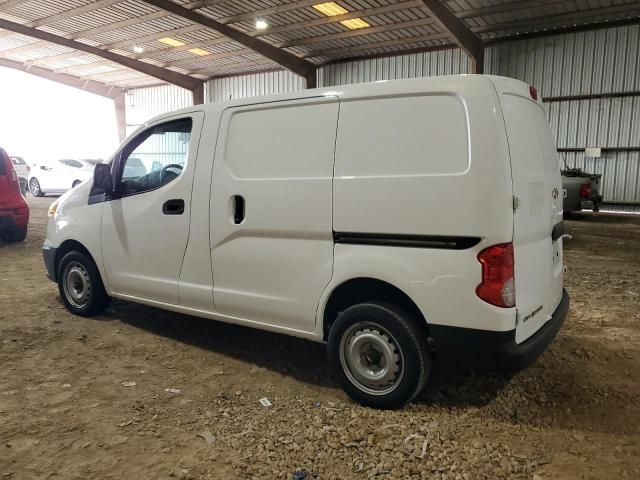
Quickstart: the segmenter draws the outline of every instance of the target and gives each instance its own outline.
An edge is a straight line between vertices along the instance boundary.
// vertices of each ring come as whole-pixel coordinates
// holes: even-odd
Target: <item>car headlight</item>
[[[56,213],[58,209],[59,203],[59,199],[57,199],[51,204],[48,210],[48,217],[53,217]]]

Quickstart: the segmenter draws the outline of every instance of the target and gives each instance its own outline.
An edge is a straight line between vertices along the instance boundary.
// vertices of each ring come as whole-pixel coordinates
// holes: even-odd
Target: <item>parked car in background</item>
[[[83,159],[82,162],[86,162],[89,163],[94,166],[100,163],[103,163],[104,160],[102,159]]]
[[[29,215],[29,208],[21,191],[18,176],[16,172],[12,161],[6,152],[0,148],[0,238],[5,242],[18,242],[22,241],[26,238]]]
[[[15,170],[18,177],[19,182],[21,191],[23,195],[27,193],[28,187],[28,180],[30,168],[27,164],[22,157],[15,156],[11,156],[10,158]]]
[[[61,194],[76,186],[85,180],[91,178],[95,165],[85,160],[61,159],[49,164],[43,164],[31,169],[28,184],[30,192],[36,197],[40,197],[46,194]]]
[[[596,212],[599,211],[602,201],[602,196],[600,193],[600,186],[601,174],[593,174],[584,172],[582,169],[576,168],[572,169],[566,169],[561,172],[562,177],[563,195],[563,211],[568,212],[579,211],[585,209],[590,209]]]

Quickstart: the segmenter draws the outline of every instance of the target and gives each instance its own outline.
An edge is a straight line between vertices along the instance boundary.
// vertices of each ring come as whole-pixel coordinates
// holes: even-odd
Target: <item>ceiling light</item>
[[[210,55],[210,52],[201,48],[192,48],[194,49],[189,49],[188,51],[196,55],[203,56]]]
[[[349,11],[334,2],[326,2],[322,3],[311,6],[321,13],[327,16],[334,16],[344,14]]]
[[[181,41],[171,37],[164,37],[157,40],[160,42],[173,47],[176,47],[185,45],[185,43]]]
[[[133,47],[133,52],[136,54],[142,54],[144,52],[144,48],[136,45],[136,46]]]
[[[316,10],[329,17],[342,15],[350,12],[335,2],[325,2],[311,6]],[[355,30],[372,26],[362,19],[360,17],[341,21],[339,23],[351,30]]]
[[[371,26],[367,22],[360,18],[355,18],[353,19],[340,21],[339,23],[348,28],[351,30],[354,30],[369,27]]]
[[[261,19],[257,19],[255,23],[255,28],[258,30],[263,30],[269,27],[268,23],[265,20]]]

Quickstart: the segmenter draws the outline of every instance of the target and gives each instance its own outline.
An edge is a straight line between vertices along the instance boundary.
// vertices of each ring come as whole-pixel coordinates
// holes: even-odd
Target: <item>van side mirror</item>
[[[92,194],[110,194],[113,190],[113,182],[111,174],[111,169],[110,165],[106,164],[97,164],[94,169],[93,176],[93,183]]]

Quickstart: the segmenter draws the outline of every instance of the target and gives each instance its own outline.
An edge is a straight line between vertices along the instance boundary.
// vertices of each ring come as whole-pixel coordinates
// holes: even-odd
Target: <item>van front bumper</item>
[[[46,245],[44,245],[42,249],[43,257],[45,265],[46,271],[46,276],[52,281],[56,282],[55,265],[55,261],[57,249]]]
[[[518,345],[515,341],[515,330],[500,332],[436,325],[429,325],[435,349],[436,361],[450,367],[473,370],[514,372],[525,368],[532,364],[546,349],[554,339],[562,326],[567,316],[570,303],[568,293],[564,289],[561,301],[549,320],[535,333],[531,337]]]

